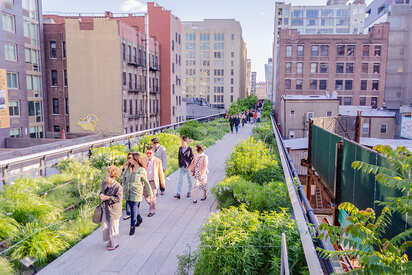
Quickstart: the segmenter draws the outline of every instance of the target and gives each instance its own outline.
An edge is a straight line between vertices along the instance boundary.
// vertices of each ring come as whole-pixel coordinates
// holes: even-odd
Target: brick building
[[[386,23],[376,25],[366,34],[339,34],[311,35],[301,34],[295,29],[281,29],[279,36],[279,59],[277,65],[277,83],[276,108],[279,112],[280,98],[284,95],[323,95],[327,92],[336,92],[341,105],[369,105],[375,107],[381,107],[384,100],[384,89],[385,85],[388,44],[388,31],[390,26]]]
[[[145,34],[135,27],[119,20],[107,11],[104,16],[70,16],[44,15],[46,55],[47,81],[47,108],[50,112],[49,125],[48,131],[55,136],[60,136],[62,129],[76,133],[89,132],[97,132],[109,134],[123,134],[146,129],[148,122],[149,128],[160,126],[160,71],[159,56],[160,46],[158,41],[154,38],[150,38],[150,52],[149,87],[150,91],[149,110],[147,110],[146,61]]]

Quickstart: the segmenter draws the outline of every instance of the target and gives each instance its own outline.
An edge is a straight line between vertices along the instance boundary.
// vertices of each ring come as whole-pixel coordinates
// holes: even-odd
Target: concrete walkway
[[[198,204],[194,205],[191,198],[187,199],[184,194],[181,200],[173,199],[177,186],[178,173],[176,172],[167,178],[165,195],[157,197],[157,214],[149,219],[146,215],[148,211],[147,203],[143,202],[141,208],[143,219],[142,225],[136,229],[136,235],[128,236],[130,221],[120,221],[120,247],[114,251],[107,251],[104,246],[100,229],[97,230],[40,271],[40,275],[99,274],[139,274],[143,275],[158,274],[175,274],[177,267],[177,256],[186,253],[187,247],[191,245],[192,251],[199,243],[199,234],[202,226],[209,215],[216,210],[216,201],[210,194],[206,201],[200,201],[198,196]],[[238,134],[228,134],[205,152],[209,157],[209,173],[208,180],[210,188],[225,178],[225,161],[230,155],[234,146],[251,135],[252,126],[247,124],[245,128],[241,128]],[[183,194],[187,193],[186,181],[183,186]]]

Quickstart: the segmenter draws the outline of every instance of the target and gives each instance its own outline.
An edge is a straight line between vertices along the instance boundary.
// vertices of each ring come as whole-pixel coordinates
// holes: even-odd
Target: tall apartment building
[[[246,82],[245,86],[246,92],[246,97],[250,96],[251,94],[251,59],[247,59],[246,64]]]
[[[388,57],[386,74],[385,93],[385,104],[388,109],[400,110],[401,105],[412,105],[412,85],[411,81],[412,77],[412,5],[409,0],[374,0],[367,8],[367,17],[365,21],[365,30],[381,22],[389,22],[389,34]]]
[[[254,95],[256,94],[256,90],[257,76],[257,72],[252,72],[251,75],[251,94],[255,94]]]
[[[267,64],[265,64],[265,73],[266,91],[266,97],[267,99],[271,99],[273,98],[272,94],[273,90],[272,84],[273,86],[272,77],[272,71],[273,69],[272,58],[269,58]]]
[[[0,128],[0,147],[5,147],[5,139],[9,137],[24,137],[41,138],[45,137],[45,125],[44,120],[45,114],[43,108],[43,55],[41,50],[43,46],[42,36],[43,32],[41,15],[42,11],[41,1],[33,0],[4,0],[0,2],[0,11],[2,19],[0,23],[0,69],[5,69],[7,73],[8,104],[10,119],[10,128]]]
[[[384,100],[384,87],[386,72],[389,27],[389,23],[382,23],[371,28],[368,34],[347,34],[319,35],[301,34],[295,29],[285,29],[280,31],[279,40],[279,59],[277,69],[278,92],[276,102],[277,111],[278,113],[281,95],[325,95],[325,93],[336,93],[341,105],[369,105],[375,107],[381,107]]]
[[[256,96],[257,96],[259,100],[267,99],[267,83],[265,82],[257,82],[256,87]]]
[[[295,6],[281,2],[276,2],[275,6],[274,27],[273,56],[273,96],[272,101],[277,100],[276,91],[278,87],[277,78],[277,73],[276,69],[279,61],[279,34],[281,29],[297,29],[300,34],[319,34],[323,35],[338,34],[358,34],[363,33],[364,27],[365,11],[366,5],[364,0],[328,0],[326,5],[318,6]]]
[[[246,93],[246,71],[247,55],[246,46],[243,40],[242,33],[242,29],[240,23],[233,19],[206,19],[202,21],[192,22],[183,22],[183,67],[185,74],[184,82],[185,96],[191,98],[201,98],[209,103],[216,108],[229,108],[231,103],[239,98],[245,97]]]
[[[121,21],[110,12],[106,12],[103,16],[72,16],[44,15],[45,29],[48,105],[50,113],[49,131],[58,137],[62,128],[75,133],[90,132],[96,132],[108,134],[117,134],[128,133],[153,127],[160,126],[160,69],[159,56],[160,46],[158,40],[150,38],[150,44],[149,61],[146,60],[146,42],[145,34],[133,26]],[[147,99],[146,78],[149,73],[149,106],[147,106]],[[146,69],[146,62],[149,62],[149,72]]]
[[[186,114],[185,105],[182,99],[183,92],[182,88],[183,84],[182,55],[182,24],[179,18],[172,14],[172,12],[160,6],[153,2],[147,2],[147,12],[149,16],[149,35],[155,37],[160,44],[160,62],[162,65],[160,72],[160,84],[161,88],[160,95],[160,121],[161,125],[165,125],[178,122],[185,120]],[[145,20],[144,16],[130,14],[126,17],[117,17],[117,19],[130,25],[136,27],[143,32],[145,31]]]

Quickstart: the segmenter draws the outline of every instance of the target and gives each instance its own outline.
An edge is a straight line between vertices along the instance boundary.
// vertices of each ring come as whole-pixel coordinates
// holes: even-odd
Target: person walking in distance
[[[229,117],[229,122],[232,135],[233,133],[234,121],[234,117],[232,115],[230,116]]]
[[[235,123],[236,134],[238,134],[240,122],[240,117],[238,114],[235,118],[234,125]]]
[[[160,140],[156,137],[151,140],[154,148],[154,156],[158,158],[162,161],[163,174],[165,174],[167,167],[167,153],[165,148],[163,147],[165,146],[160,145],[159,141]],[[164,195],[165,188],[164,187],[166,186],[159,186],[160,188],[160,195]]]
[[[256,110],[255,112],[254,110],[254,122],[256,125],[257,121],[258,115]]]
[[[147,169],[147,176],[151,187],[153,192],[152,196],[145,196],[147,201],[150,205],[148,217],[152,217],[155,213],[156,205],[157,190],[161,187],[164,189],[165,182],[164,181],[164,176],[162,164],[162,161],[158,158],[154,156],[154,150],[153,146],[149,146],[146,151],[146,155],[145,162]]]
[[[197,190],[202,190],[202,196],[201,200],[203,201],[207,199],[207,192],[208,190],[207,185],[208,163],[208,156],[204,152],[204,147],[201,143],[196,146],[196,151],[197,153],[191,164],[189,169],[192,171],[195,182],[193,190],[193,203],[197,203]]]
[[[122,187],[123,186],[124,186],[126,181],[128,180],[129,173],[131,166],[133,157],[133,153],[129,152],[127,156],[127,159],[125,163],[123,164],[122,168],[121,177],[120,175]],[[130,209],[128,204],[126,204],[126,214],[123,218],[123,220],[126,220],[130,218]]]
[[[243,128],[246,122],[246,115],[243,113],[242,113],[240,118],[241,118],[242,126]]]
[[[183,135],[182,139],[182,143],[178,153],[179,175],[177,190],[177,192],[175,196],[174,197],[178,199],[182,198],[181,197],[183,181],[185,176],[187,177],[188,185],[187,199],[188,198],[190,198],[193,184],[193,180],[189,170],[188,168],[191,163],[193,160],[194,155],[192,149],[188,144],[188,137]]]
[[[107,242],[106,246],[108,250],[114,250],[119,247],[118,234],[119,236],[119,221],[122,214],[122,210],[123,192],[122,186],[115,180],[120,176],[121,172],[120,169],[115,166],[111,166],[107,168],[107,174],[105,179],[102,184],[101,191],[99,196],[103,212],[102,219],[102,225],[103,241]]]
[[[140,154],[136,153],[132,153],[132,157],[130,161],[130,166],[126,169],[125,176],[126,180],[123,182],[123,187],[124,197],[126,201],[126,208],[129,208],[131,218],[129,235],[134,235],[135,231],[135,227],[139,227],[143,220],[140,214],[139,209],[142,198],[145,192],[148,196],[152,196],[152,189],[147,178],[146,166],[143,158]]]

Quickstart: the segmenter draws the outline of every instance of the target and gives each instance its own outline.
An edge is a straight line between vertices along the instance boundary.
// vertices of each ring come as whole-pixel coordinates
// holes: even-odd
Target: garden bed
[[[138,143],[129,150],[127,146],[117,145],[93,149],[91,158],[80,162],[73,160],[62,161],[56,166],[61,173],[50,177],[28,178],[22,178],[17,180],[11,185],[6,186],[0,194],[0,274],[7,274],[23,270],[20,260],[27,256],[34,258],[36,267],[40,268],[46,265],[98,228],[98,225],[92,223],[91,219],[95,206],[99,203],[98,199],[101,183],[105,176],[105,168],[109,165],[121,166],[126,160],[127,154],[130,151],[143,153],[153,137],[158,137],[161,144],[166,148],[168,157],[168,165],[166,175],[173,173],[178,168],[177,155],[181,142],[180,135],[187,135],[191,140],[192,146],[198,143],[202,143],[209,147],[229,132],[228,123],[221,118],[213,121],[200,124],[196,122],[187,123],[176,131],[169,131],[151,136],[147,135],[138,140]]]

